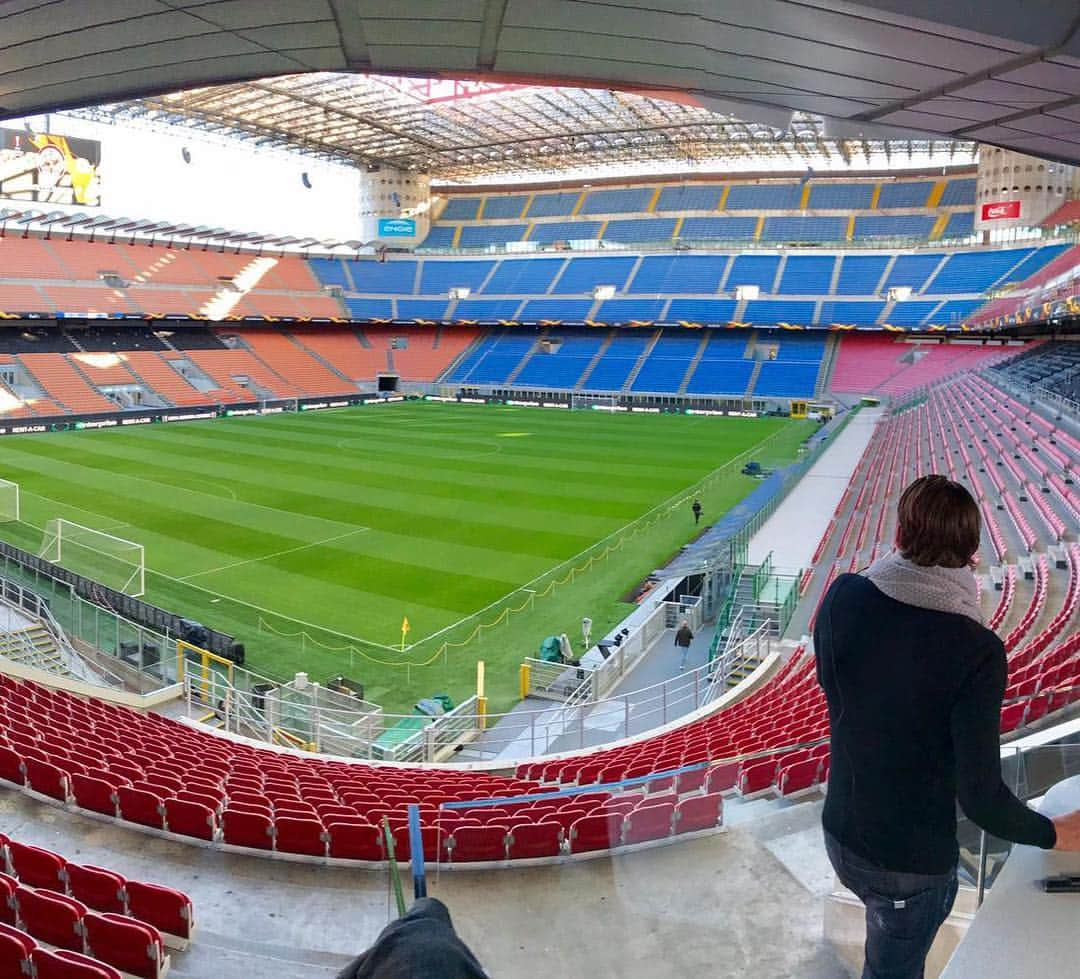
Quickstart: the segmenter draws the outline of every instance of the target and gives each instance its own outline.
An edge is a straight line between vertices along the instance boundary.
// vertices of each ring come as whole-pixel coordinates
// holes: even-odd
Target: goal
[[[143,545],[60,518],[49,520],[45,528],[40,557],[115,590],[133,597],[143,596],[145,589],[145,557]]]
[[[0,522],[18,522],[20,518],[20,492],[18,483],[0,479]]]
[[[575,394],[571,395],[571,410],[591,410],[614,411],[617,406],[617,397],[609,395]]]

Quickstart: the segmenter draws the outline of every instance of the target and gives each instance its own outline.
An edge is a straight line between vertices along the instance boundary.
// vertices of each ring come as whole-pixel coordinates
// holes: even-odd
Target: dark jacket
[[[1007,668],[1003,643],[993,632],[966,616],[920,608],[888,598],[863,576],[845,574],[836,579],[823,600],[814,631],[817,676],[828,702],[831,731],[830,771],[822,824],[834,838],[863,858],[891,871],[931,874],[946,873],[958,860],[956,801],[978,826],[1000,838],[1051,849],[1057,840],[1052,822],[1017,799],[1001,781],[999,721]]]
[[[674,641],[677,646],[684,647],[689,647],[693,640],[693,633],[687,625],[682,625],[676,633]]]
[[[471,952],[454,931],[447,906],[435,898],[420,898],[405,915],[391,923],[381,932],[374,945],[355,960],[339,974],[338,979],[488,979],[487,975]]]

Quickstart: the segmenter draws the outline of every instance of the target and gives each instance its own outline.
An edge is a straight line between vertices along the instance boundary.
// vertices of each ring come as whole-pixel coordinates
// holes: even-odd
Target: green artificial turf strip
[[[37,553],[46,521],[58,516],[138,542],[146,547],[147,600],[234,635],[247,645],[249,667],[279,677],[304,669],[317,681],[342,672],[367,684],[367,697],[397,711],[440,689],[459,699],[473,691],[476,659],[485,658],[492,708],[508,708],[517,688],[517,666],[550,632],[579,631],[581,615],[590,614],[599,636],[628,610],[618,599],[694,535],[688,505],[652,514],[649,526],[585,572],[568,575],[589,560],[569,561],[603,539],[618,545],[621,529],[746,450],[770,439],[753,457],[769,463],[790,460],[809,425],[785,420],[562,412],[506,407],[438,405],[417,402],[330,412],[16,437],[0,440],[0,477],[20,483],[23,524],[0,524],[0,536]],[[757,484],[733,469],[702,491],[706,520],[712,523]],[[398,651],[403,617],[410,619],[409,651]],[[546,595],[512,616],[503,612],[529,604],[528,583]],[[80,569],[77,549],[70,556],[72,570],[98,570],[98,561]],[[481,623],[500,622],[458,647]]]

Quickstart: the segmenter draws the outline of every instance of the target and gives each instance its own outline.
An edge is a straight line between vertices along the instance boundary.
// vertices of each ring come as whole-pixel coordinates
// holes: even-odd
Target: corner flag
[[[405,647],[406,637],[411,628],[407,616],[403,618],[401,629],[401,650],[404,651]]]

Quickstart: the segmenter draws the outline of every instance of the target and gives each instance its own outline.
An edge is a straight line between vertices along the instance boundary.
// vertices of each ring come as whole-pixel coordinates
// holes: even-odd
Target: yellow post
[[[477,662],[477,703],[478,725],[480,730],[486,730],[487,699],[485,695],[485,664],[482,660]]]
[[[404,652],[406,644],[406,637],[411,628],[407,617],[403,617],[403,621],[401,627],[401,651]]]
[[[522,700],[526,698],[531,684],[531,669],[530,665],[526,663],[522,663],[519,668],[519,696]]]

